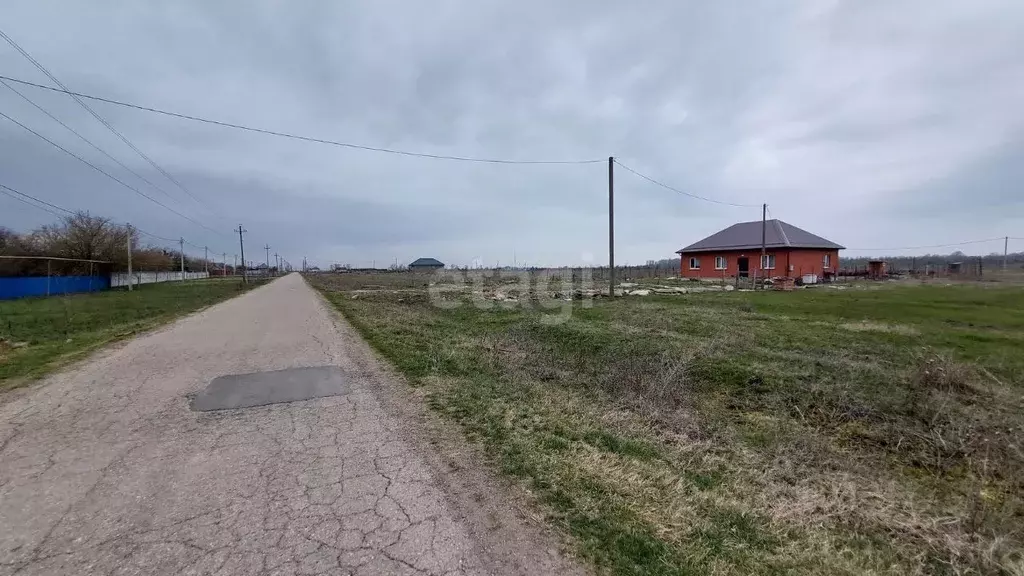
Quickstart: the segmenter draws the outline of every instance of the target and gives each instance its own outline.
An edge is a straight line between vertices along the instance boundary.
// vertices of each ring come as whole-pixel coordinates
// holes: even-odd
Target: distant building
[[[438,260],[433,258],[420,258],[409,264],[409,269],[415,271],[430,271],[444,268],[444,264]]]
[[[762,221],[737,223],[676,252],[681,256],[680,268],[681,276],[693,278],[721,278],[727,276],[790,277],[796,278],[806,275],[830,276],[838,271],[839,250],[845,247],[779,220],[766,220],[764,231],[765,258],[761,263],[762,231]]]

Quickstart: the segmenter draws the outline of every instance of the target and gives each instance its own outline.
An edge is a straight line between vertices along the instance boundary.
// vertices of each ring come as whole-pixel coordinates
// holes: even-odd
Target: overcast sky
[[[439,154],[527,160],[601,159],[613,155],[633,168],[682,190],[732,203],[769,205],[772,215],[851,248],[918,246],[1024,234],[1024,3],[1019,0],[830,1],[491,1],[233,2],[36,1],[3,4],[0,28],[73,90],[188,114],[346,142]],[[163,190],[153,189],[0,85],[0,110],[142,191],[220,232],[216,235],[138,196],[0,116],[0,182],[70,209],[84,209],[233,256],[239,250],[232,228],[243,222],[247,230],[247,256],[262,258],[265,243],[297,265],[304,256],[322,264],[380,265],[429,255],[447,263],[570,264],[607,262],[607,166],[474,164],[344,149],[209,126],[100,103],[89,104],[202,202],[191,199],[65,95],[14,85],[18,90]],[[760,208],[738,208],[703,202],[655,186],[621,169],[616,174],[616,260],[633,264],[661,258],[734,222],[760,219]],[[0,195],[0,225],[26,231],[54,216]],[[0,74],[41,83],[49,80],[5,42],[0,41]],[[1002,252],[1002,240],[961,247],[966,253]]]

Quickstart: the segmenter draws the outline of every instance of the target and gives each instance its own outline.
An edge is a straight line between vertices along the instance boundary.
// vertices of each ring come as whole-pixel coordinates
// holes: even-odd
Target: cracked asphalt
[[[454,494],[430,447],[389,404],[380,367],[347,325],[339,321],[296,273],[100,354],[0,403],[0,574],[416,574],[561,573],[578,571],[544,535],[513,514],[484,486],[481,506],[467,505],[468,494]],[[351,391],[341,396],[221,412],[191,412],[188,398],[219,375],[324,365],[337,365],[351,378]]]

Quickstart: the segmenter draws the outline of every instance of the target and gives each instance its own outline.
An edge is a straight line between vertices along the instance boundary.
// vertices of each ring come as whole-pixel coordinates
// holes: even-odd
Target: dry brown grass
[[[715,294],[697,302],[675,297],[621,300],[578,312],[565,325],[547,326],[526,312],[439,311],[420,303],[398,302],[399,294],[344,300],[351,316],[369,324],[363,331],[430,392],[434,407],[465,425],[468,434],[488,446],[499,468],[522,480],[537,495],[552,522],[580,539],[581,552],[609,572],[635,574],[1022,574],[1024,464],[1020,364],[1009,351],[1020,330],[1011,312],[963,314],[939,294],[932,310],[917,300],[891,302],[882,288],[877,293]],[[886,317],[853,320],[829,315],[859,307]],[[776,298],[789,308],[772,308]]]
[[[918,330],[913,327],[863,320],[858,322],[848,322],[839,324],[840,328],[853,331],[867,331],[891,333],[913,336],[919,334]]]

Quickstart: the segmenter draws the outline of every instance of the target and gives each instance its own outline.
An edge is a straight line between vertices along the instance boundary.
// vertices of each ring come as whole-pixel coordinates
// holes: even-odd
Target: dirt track
[[[432,449],[418,423],[425,419],[346,324],[339,323],[297,273],[111,350],[0,404],[0,574],[552,574],[578,571],[543,530],[523,519],[497,486],[479,469],[454,472],[469,461],[463,453],[458,465]],[[351,390],[341,396],[231,411],[201,413],[189,411],[188,398],[216,376],[319,365],[338,365],[350,379]],[[450,433],[440,444],[459,445]]]

